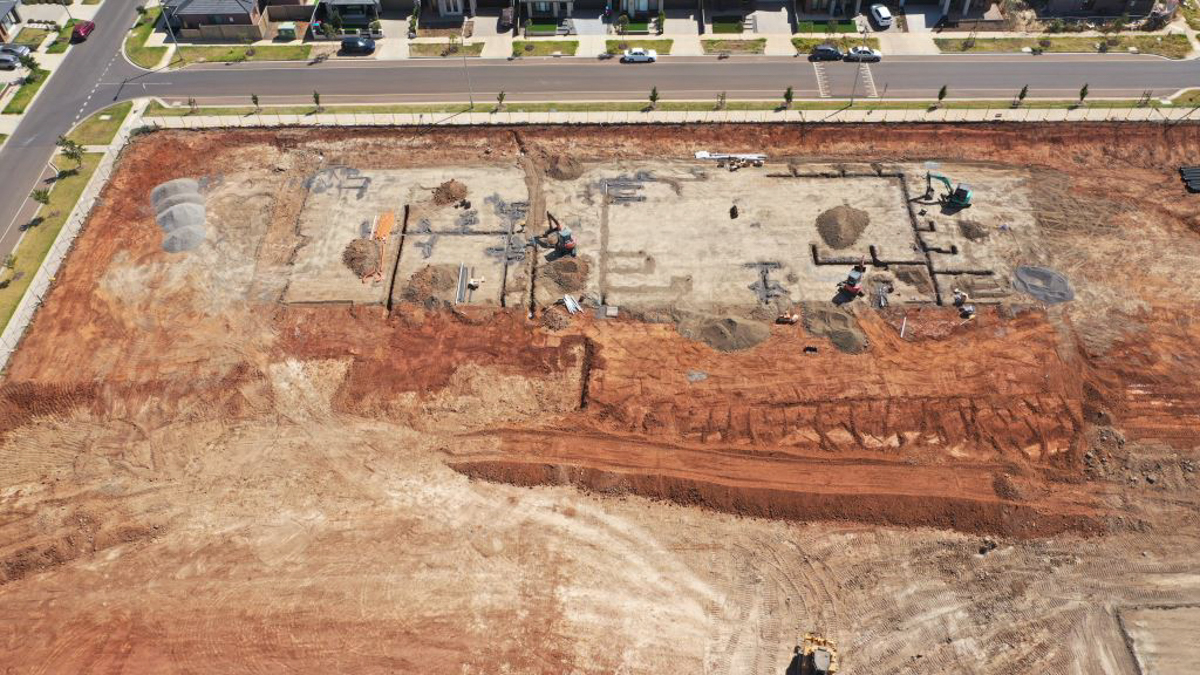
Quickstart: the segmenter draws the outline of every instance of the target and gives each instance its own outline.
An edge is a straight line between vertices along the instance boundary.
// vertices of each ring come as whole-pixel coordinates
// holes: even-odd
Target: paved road
[[[802,58],[748,57],[720,60],[714,57],[677,57],[655,64],[625,65],[612,61],[577,59],[500,61],[426,61],[383,62],[342,58],[314,65],[303,63],[207,65],[176,71],[145,72],[131,65],[119,55],[120,42],[135,16],[135,0],[105,0],[96,19],[99,27],[86,44],[74,47],[0,154],[0,257],[12,250],[19,235],[20,211],[29,209],[26,199],[53,152],[54,141],[80,118],[116,101],[148,95],[179,101],[193,96],[202,104],[248,104],[252,92],[264,103],[308,103],[316,90],[325,102],[465,102],[473,91],[477,100],[490,102],[503,89],[510,101],[641,100],[656,86],[663,99],[714,99],[722,90],[731,98],[778,99],[789,85],[799,98],[885,95],[889,98],[932,98],[943,84],[948,86],[952,97],[1007,97],[1029,84],[1031,97],[1073,97],[1086,81],[1093,97],[1136,97],[1148,89],[1161,96],[1200,83],[1200,61],[1179,62],[1144,56],[1030,56],[1026,55],[895,57],[866,68],[844,63],[813,64]]]
[[[41,180],[40,176],[54,153],[56,138],[69,130],[82,116],[111,103],[112,93],[100,94],[98,84],[115,72],[134,69],[119,55],[119,47],[136,14],[133,0],[110,0],[102,5],[96,16],[97,28],[85,43],[71,48],[61,66],[57,69],[0,152],[0,259],[12,251],[21,233],[20,227],[36,213],[26,199]]]
[[[373,62],[344,59],[317,65],[286,63],[245,66],[208,65],[179,71],[148,74],[134,79],[120,95],[126,97],[148,94],[177,99],[193,97],[202,103],[248,105],[250,94],[258,94],[264,103],[306,103],[315,89],[327,104],[341,101],[436,102],[468,100],[468,81],[478,100],[492,101],[499,90],[505,90],[509,100],[642,100],[657,86],[663,99],[711,99],[724,90],[730,98],[778,99],[789,85],[794,87],[797,98],[842,97],[886,92],[889,98],[933,98],[942,85],[948,85],[952,97],[1008,98],[1028,83],[1031,97],[1074,97],[1086,82],[1092,97],[1136,97],[1151,89],[1159,96],[1200,83],[1200,61],[1178,62],[1143,56],[983,56],[898,57],[870,66],[869,82],[856,64],[835,62],[815,65],[802,58],[750,57],[720,61],[713,57],[680,57],[653,64],[627,65],[612,61],[586,60],[470,61],[465,71],[462,61]],[[826,86],[819,85],[818,72],[823,73]]]

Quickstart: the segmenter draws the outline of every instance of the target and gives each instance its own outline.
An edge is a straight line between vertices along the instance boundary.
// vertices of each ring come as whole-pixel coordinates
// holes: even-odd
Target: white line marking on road
[[[819,96],[822,98],[829,98],[830,94],[825,72],[822,64],[818,62],[813,62],[813,66],[816,76]]]
[[[868,97],[873,98],[878,98],[879,96],[873,78],[869,64],[865,63],[860,63],[860,73],[865,85]]]

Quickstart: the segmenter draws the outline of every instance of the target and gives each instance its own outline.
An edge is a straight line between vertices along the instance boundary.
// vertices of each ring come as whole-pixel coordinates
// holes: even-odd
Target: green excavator
[[[927,187],[925,195],[926,199],[932,199],[935,193],[933,182],[937,181],[942,183],[948,191],[940,197],[940,201],[954,208],[966,208],[971,206],[973,193],[969,185],[960,183],[956,188],[948,177],[939,171],[929,170],[926,174]]]

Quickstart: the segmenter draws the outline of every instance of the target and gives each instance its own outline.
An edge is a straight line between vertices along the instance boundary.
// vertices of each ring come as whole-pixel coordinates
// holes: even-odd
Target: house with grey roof
[[[263,39],[266,31],[265,18],[257,0],[163,0],[164,16],[171,30],[180,38],[186,40],[238,41]]]
[[[20,0],[0,0],[0,42],[7,42],[13,38],[16,31],[16,26],[20,23],[21,19],[18,9],[20,5]]]

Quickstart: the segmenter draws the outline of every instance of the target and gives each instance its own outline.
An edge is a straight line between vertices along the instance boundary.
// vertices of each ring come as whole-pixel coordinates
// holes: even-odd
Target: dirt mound
[[[541,319],[542,326],[548,330],[553,331],[560,331],[569,327],[571,322],[570,318],[566,310],[557,307],[553,307],[543,312]]]
[[[436,205],[443,206],[456,203],[466,198],[468,191],[466,186],[457,180],[451,179],[438,186],[434,191],[433,200]]]
[[[977,222],[968,220],[958,221],[959,230],[963,237],[973,242],[978,242],[986,240],[989,236],[989,232],[984,226]]]
[[[585,258],[567,256],[543,265],[538,268],[539,277],[542,283],[548,282],[557,287],[557,296],[566,293],[578,293],[585,290],[590,269],[590,262]]]
[[[816,220],[818,230],[823,241],[833,249],[843,249],[853,245],[869,224],[869,215],[864,211],[846,205],[842,205],[827,210],[819,215]]]
[[[829,339],[838,350],[847,353],[860,353],[866,350],[868,343],[867,338],[859,328],[854,315],[832,307],[816,306],[805,306],[802,312],[805,328],[812,335]]]
[[[452,265],[431,265],[423,268],[411,276],[404,290],[402,297],[404,301],[425,304],[429,304],[444,300],[453,300],[452,295],[458,285],[458,269]]]
[[[378,271],[380,260],[380,252],[378,244],[375,240],[362,238],[358,238],[351,241],[344,250],[342,258],[344,264],[358,277],[365,277]]]
[[[577,160],[567,155],[558,154],[549,156],[546,161],[546,171],[547,175],[556,180],[573,180],[579,178],[583,172],[583,167]]]
[[[770,327],[766,324],[733,317],[706,317],[702,316],[685,319],[678,324],[678,332],[685,337],[702,342],[719,351],[730,352],[749,349],[765,341],[770,335]]]
[[[909,267],[895,267],[894,271],[897,280],[912,286],[921,293],[933,293],[933,285],[926,268],[915,266]]]

